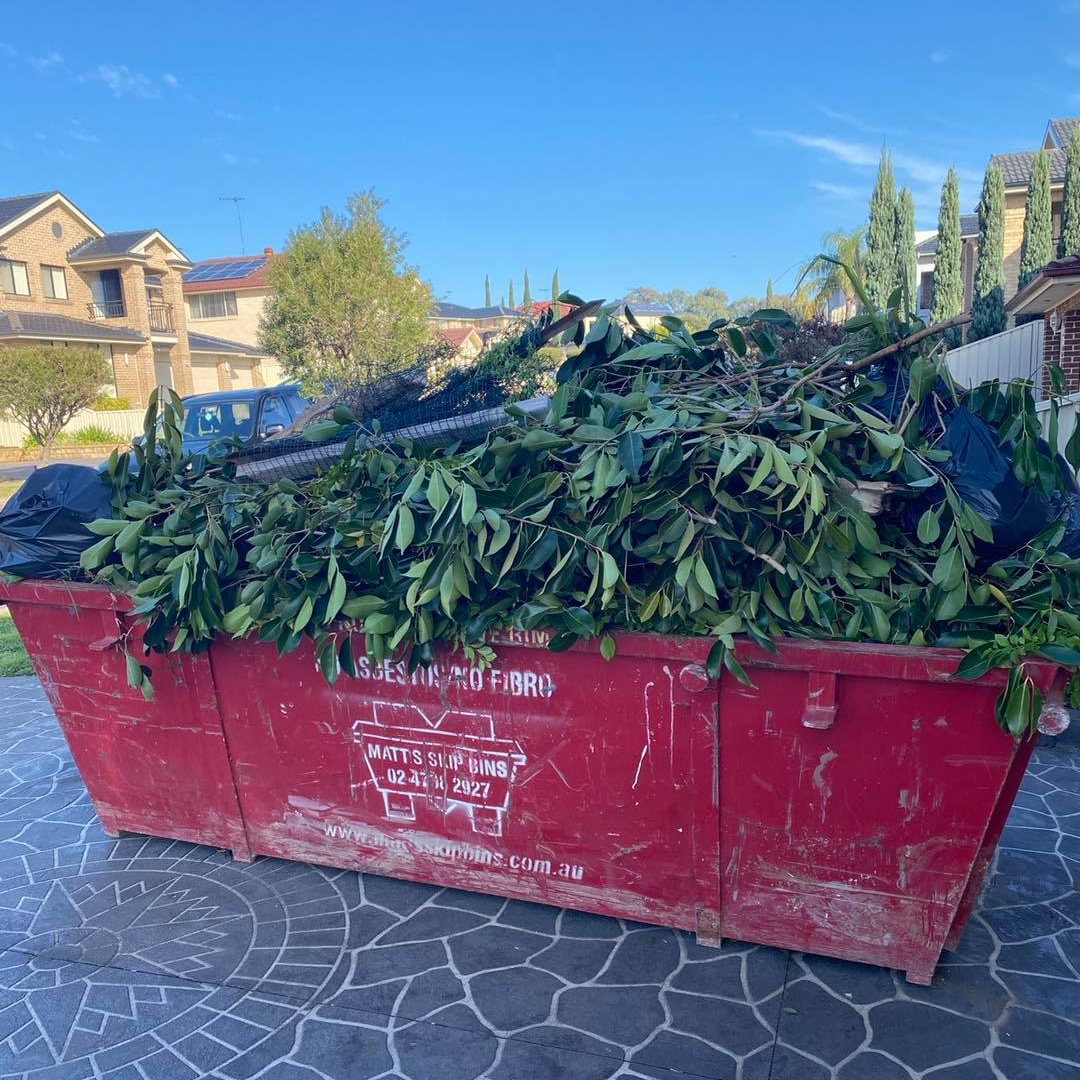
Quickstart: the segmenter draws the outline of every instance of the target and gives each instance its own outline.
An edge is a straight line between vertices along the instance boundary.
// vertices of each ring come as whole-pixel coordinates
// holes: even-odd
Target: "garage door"
[[[200,360],[193,358],[191,367],[193,391],[196,394],[218,392],[220,388],[218,378],[218,370],[216,361]]]
[[[253,375],[254,367],[254,361],[248,360],[232,359],[230,363],[232,370],[231,387],[235,389],[246,389],[253,388],[255,384]]]

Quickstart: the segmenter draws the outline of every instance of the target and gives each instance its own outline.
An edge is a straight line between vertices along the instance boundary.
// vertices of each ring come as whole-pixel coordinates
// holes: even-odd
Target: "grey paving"
[[[515,1080],[703,1077],[718,1080],[1052,1080],[1080,1077],[1080,751],[1073,742],[1040,749],[1023,786],[977,913],[956,953],[947,954],[932,988],[919,988],[882,969],[736,943],[712,951],[682,933],[518,902],[266,858],[244,865],[213,849],[158,838],[104,836],[41,689],[34,679],[0,680],[0,1076],[36,1080],[182,1080],[189,1077],[283,1080]]]

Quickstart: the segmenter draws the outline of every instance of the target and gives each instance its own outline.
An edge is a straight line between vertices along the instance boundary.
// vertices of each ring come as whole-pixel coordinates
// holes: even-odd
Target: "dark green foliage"
[[[1004,272],[1003,259],[1005,194],[1003,175],[999,166],[992,164],[986,170],[978,209],[979,223],[979,237],[978,260],[975,273],[972,313],[973,320],[969,328],[968,341],[975,341],[1003,331],[1007,325],[1007,317],[1004,306]]]
[[[493,661],[486,635],[499,628],[548,629],[553,650],[617,629],[714,636],[710,667],[744,677],[735,657],[737,633],[765,647],[776,636],[976,647],[967,674],[989,659],[1015,666],[999,717],[1014,735],[1032,730],[1039,702],[1012,649],[1066,648],[1079,635],[1080,563],[1055,551],[1063,525],[991,566],[976,554],[989,529],[957,496],[916,416],[947,406],[942,352],[930,338],[898,354],[911,387],[894,424],[873,407],[874,386],[861,362],[909,328],[897,311],[880,313],[869,310],[841,330],[838,342],[807,362],[797,362],[795,329],[782,312],[765,310],[692,335],[673,317],[654,333],[624,330],[603,308],[573,357],[564,364],[545,420],[513,418],[478,444],[424,451],[356,431],[339,462],[309,484],[239,482],[231,461],[180,457],[181,403],[171,392],[159,419],[156,395],[145,421],[146,444],[107,463],[116,516],[89,526],[102,540],[83,555],[83,566],[105,583],[132,591],[147,650],[204,651],[216,634],[255,635],[289,653],[308,638],[324,676],[332,682],[364,655],[373,665],[397,656],[411,667],[432,662],[438,642],[460,646],[469,660]],[[968,403],[1008,427],[1035,485],[1055,487],[1058,476],[1032,436],[1040,428],[1029,391],[983,387]],[[895,486],[891,511],[872,518],[851,491],[881,480]],[[130,657],[129,680],[147,692],[146,667]],[[919,529],[905,528],[900,510],[908,502],[920,508]],[[348,409],[323,428],[354,427]]]
[[[532,303],[528,272],[526,268],[524,275],[522,304],[527,315],[529,313]]]
[[[515,299],[514,284],[513,280],[510,280],[508,287],[509,308],[516,308]]]
[[[915,211],[912,193],[905,187],[900,192],[897,205],[895,236],[896,281],[902,288],[902,297],[907,311],[914,312],[916,304]]]
[[[552,276],[551,291],[551,301],[554,315],[558,318],[559,312],[555,310],[560,293],[559,286],[559,280],[558,271],[557,267]]]
[[[492,302],[490,280],[489,276],[485,274],[485,282],[484,284],[485,294],[484,307],[492,307]]]
[[[897,199],[895,183],[890,157],[887,150],[883,148],[876,180],[870,203],[869,224],[867,233],[866,278],[866,291],[877,309],[885,308],[896,284],[896,227]]]
[[[1049,156],[1045,150],[1040,150],[1034,157],[1025,210],[1025,216],[1019,268],[1018,288],[1022,288],[1035,277],[1053,257]]]
[[[1073,131],[1067,152],[1067,159],[1062,208],[1062,232],[1058,248],[1058,257],[1080,254],[1080,125]]]
[[[961,272],[961,247],[958,182],[955,170],[950,168],[942,191],[938,224],[938,249],[935,262],[931,316],[931,325],[949,320],[963,311],[963,286]],[[959,344],[961,337],[960,330],[952,330],[946,337],[946,342],[950,347]]]

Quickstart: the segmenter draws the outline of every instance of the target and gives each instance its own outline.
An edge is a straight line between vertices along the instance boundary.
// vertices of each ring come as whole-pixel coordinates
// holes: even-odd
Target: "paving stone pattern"
[[[945,958],[932,988],[913,987],[888,970],[738,943],[701,949],[688,934],[542,906],[271,859],[240,865],[218,850],[153,838],[104,836],[37,680],[0,681],[0,1075],[35,1080],[185,1080],[197,1077],[281,1080],[511,1080],[707,1077],[716,1080],[1078,1080],[1080,1061],[1080,749],[1064,744],[1038,751],[1008,826],[981,905],[958,950]]]

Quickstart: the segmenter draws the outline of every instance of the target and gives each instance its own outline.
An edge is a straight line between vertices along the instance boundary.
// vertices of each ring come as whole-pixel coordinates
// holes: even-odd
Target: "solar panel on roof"
[[[190,283],[244,278],[264,265],[266,261],[264,257],[233,260],[221,263],[210,263],[198,266],[183,275],[183,281]]]

